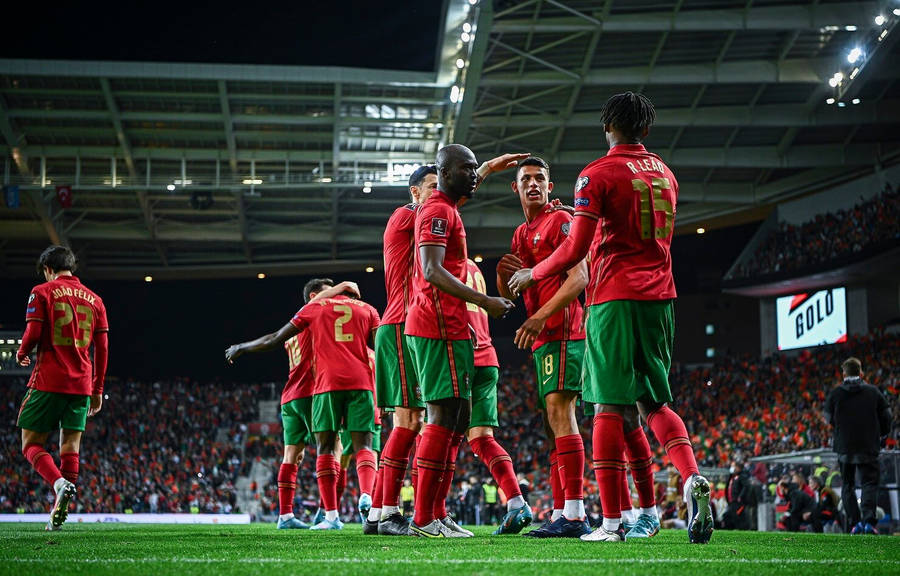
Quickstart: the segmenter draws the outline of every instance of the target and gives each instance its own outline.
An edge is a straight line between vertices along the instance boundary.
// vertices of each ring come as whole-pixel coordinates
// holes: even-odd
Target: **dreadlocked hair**
[[[608,124],[620,132],[628,140],[634,142],[640,142],[643,137],[644,131],[652,125],[656,116],[653,104],[647,97],[641,94],[635,94],[631,91],[615,95],[609,98],[601,110],[601,121],[604,126]]]

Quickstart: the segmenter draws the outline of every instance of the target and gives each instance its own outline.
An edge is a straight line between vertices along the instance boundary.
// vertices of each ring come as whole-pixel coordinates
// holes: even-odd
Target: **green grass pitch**
[[[64,576],[68,574],[163,575],[204,574],[223,576],[234,574],[309,574],[314,576],[391,574],[489,575],[504,574],[588,574],[705,576],[709,575],[774,574],[785,576],[796,574],[894,574],[900,574],[900,537],[875,537],[805,534],[716,532],[709,546],[688,545],[685,531],[663,531],[652,539],[621,544],[585,543],[575,540],[534,540],[517,536],[491,537],[489,528],[475,528],[475,539],[426,540],[409,537],[363,537],[359,525],[349,525],[341,532],[277,531],[273,525],[240,525],[236,526],[71,524],[61,532],[47,533],[37,524],[4,524],[0,526],[0,574]]]

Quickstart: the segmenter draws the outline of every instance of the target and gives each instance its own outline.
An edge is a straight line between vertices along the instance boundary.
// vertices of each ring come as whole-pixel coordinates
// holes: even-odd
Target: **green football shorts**
[[[407,335],[406,339],[421,389],[423,400],[427,402],[450,398],[470,398],[472,382],[474,374],[474,349],[470,339],[460,340],[441,340]]]
[[[87,417],[90,405],[90,396],[57,393],[28,388],[21,405],[18,416],[17,423],[18,427],[36,432],[51,432],[63,429],[81,431],[85,430]]]
[[[585,340],[549,341],[533,352],[533,357],[537,381],[538,405],[541,410],[546,408],[545,396],[550,393],[566,390],[578,393],[582,392],[582,368],[584,356]]]
[[[583,396],[585,402],[620,405],[633,405],[638,399],[660,403],[673,401],[668,379],[674,338],[674,300],[651,301],[617,300],[588,307],[586,324],[587,346],[585,357],[585,374]]]
[[[313,396],[299,398],[281,405],[284,445],[316,445],[315,439],[312,432],[312,410]]]
[[[414,367],[405,337],[403,324],[382,325],[377,329],[375,339],[375,356],[376,392],[379,407],[386,408],[424,408],[424,403]]]
[[[499,368],[494,366],[475,367],[475,375],[471,393],[472,399],[470,427],[483,426],[498,427],[497,385],[499,380]]]
[[[342,390],[322,393],[313,396],[312,414],[313,418],[313,432],[339,431],[343,429],[360,432],[374,432],[374,404],[372,392],[368,390]]]
[[[354,453],[351,434],[349,431],[342,429],[340,432],[340,438],[343,450],[342,451],[342,455],[350,455]],[[382,426],[376,424],[375,427],[372,438],[372,450],[377,453],[380,453],[382,448],[381,438]]]

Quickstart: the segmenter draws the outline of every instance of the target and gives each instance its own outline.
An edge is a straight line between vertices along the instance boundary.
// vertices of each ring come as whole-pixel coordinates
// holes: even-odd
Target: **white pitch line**
[[[395,559],[335,558],[296,558],[286,559],[264,558],[209,558],[169,557],[164,558],[65,558],[66,564],[151,564],[155,563],[170,564],[184,563],[203,564],[294,564],[298,559],[306,563],[376,565],[388,563],[397,564],[430,564],[449,565],[489,564],[560,564],[593,565],[600,563],[609,564],[671,564],[675,563],[708,564],[790,565],[811,565],[815,566],[838,565],[876,565],[881,566],[900,565],[900,561],[865,559],[802,559],[690,558],[627,558],[567,559],[533,558],[435,559],[424,558],[420,559],[400,558]],[[2,561],[29,564],[36,564],[58,562],[59,558],[10,558]]]

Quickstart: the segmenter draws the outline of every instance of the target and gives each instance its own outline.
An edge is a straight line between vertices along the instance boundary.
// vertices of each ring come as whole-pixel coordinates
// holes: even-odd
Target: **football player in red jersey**
[[[533,514],[530,507],[523,497],[510,455],[494,437],[494,429],[499,426],[498,411],[498,400],[499,364],[496,351],[492,343],[488,321],[488,314],[475,304],[466,303],[469,321],[475,335],[474,364],[475,370],[472,387],[471,420],[466,436],[473,451],[488,469],[507,498],[507,511],[494,534],[517,534],[533,521]],[[469,258],[467,262],[467,286],[483,294],[487,294],[485,280],[477,264]],[[437,518],[447,514],[436,513]],[[445,504],[439,501],[439,507]]]
[[[16,356],[17,363],[24,368],[32,364],[28,353],[37,346],[36,360],[16,422],[22,430],[22,450],[30,465],[53,487],[56,497],[46,530],[60,530],[67,517],[69,504],[75,495],[79,468],[80,445],[87,418],[101,411],[108,354],[108,324],[105,306],[98,295],[83,285],[73,273],[77,266],[76,257],[68,247],[54,245],[47,248],[38,259],[37,268],[47,282],[34,286],[28,300],[26,314],[26,329]],[[60,431],[60,468],[44,447],[50,432]],[[94,347],[93,362],[90,351],[92,343]]]
[[[399,496],[402,482],[409,463],[409,457],[422,426],[425,405],[412,363],[404,332],[405,319],[412,296],[412,284],[414,265],[414,229],[416,212],[437,187],[437,169],[428,165],[416,169],[408,180],[412,202],[396,209],[388,221],[383,237],[385,280],[387,303],[375,340],[376,386],[379,407],[393,411],[393,427],[384,446],[379,476],[379,485],[364,528],[366,534],[407,535],[408,523],[399,508]]]
[[[226,349],[226,360],[231,364],[240,355],[267,350],[283,345],[289,360],[289,376],[281,397],[281,408],[284,442],[283,458],[278,474],[279,510],[278,529],[304,529],[310,527],[295,517],[293,507],[298,467],[303,458],[306,445],[314,439],[312,425],[312,411],[313,389],[315,377],[312,367],[312,340],[308,331],[297,333],[292,326],[289,330],[286,325],[282,330],[261,337],[254,340],[234,345]],[[343,282],[335,286],[332,280],[321,280],[319,285],[305,287],[302,295],[305,304],[324,298],[330,298],[347,292],[359,296],[358,286],[352,282]]]
[[[417,262],[414,284],[414,296],[406,318],[405,334],[424,400],[428,408],[428,419],[417,454],[418,479],[415,516],[409,527],[410,534],[427,537],[455,537],[466,534],[448,524],[447,519],[434,518],[437,505],[448,493],[452,477],[446,472],[455,461],[457,452],[470,420],[470,392],[474,366],[474,350],[470,338],[465,303],[471,302],[486,310],[493,318],[505,315],[514,305],[507,299],[487,296],[465,286],[467,250],[464,227],[458,210],[459,202],[472,196],[481,180],[475,155],[465,146],[453,144],[440,149],[437,156],[438,188],[417,213],[415,227],[416,256]],[[511,167],[525,155],[506,155],[488,163],[496,162],[495,171]]]
[[[708,543],[713,530],[708,480],[700,475],[689,436],[681,418],[666,405],[673,400],[668,381],[674,334],[674,300],[676,296],[670,250],[673,234],[678,185],[672,172],[658,156],[648,152],[641,143],[647,135],[656,115],[652,104],[646,97],[628,92],[610,97],[600,114],[610,152],[590,164],[582,171],[575,185],[575,218],[568,239],[548,258],[531,269],[524,268],[513,275],[508,285],[515,294],[523,291],[533,283],[568,269],[590,253],[591,273],[587,302],[584,400],[597,404],[593,435],[594,463],[604,515],[602,526],[582,539],[588,541],[622,542],[625,538],[620,516],[620,488],[625,470],[626,435],[640,425],[635,404],[685,481],[683,493],[688,509],[688,534],[691,543]]]
[[[584,445],[577,425],[576,401],[581,391],[582,367],[584,350],[583,310],[578,299],[588,282],[587,264],[583,260],[568,270],[544,279],[522,293],[529,317],[516,334],[515,342],[521,348],[531,347],[536,373],[539,406],[543,413],[544,428],[552,447],[550,457],[550,481],[554,504],[550,524],[526,534],[533,537],[578,537],[589,533],[583,499]],[[516,229],[511,242],[511,253],[505,255],[498,264],[497,287],[503,296],[514,297],[507,284],[512,273],[523,267],[531,268],[549,256],[567,238],[573,218],[568,212],[555,209],[548,199],[553,188],[548,165],[542,158],[530,157],[519,162],[512,188],[519,197],[526,221]]]

